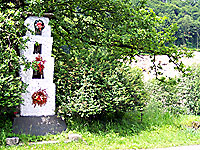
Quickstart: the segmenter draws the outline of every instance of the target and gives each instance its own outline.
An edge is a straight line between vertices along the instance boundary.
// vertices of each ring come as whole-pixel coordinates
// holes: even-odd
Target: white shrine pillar
[[[31,16],[31,17],[27,18],[25,22],[25,24],[29,29],[33,31],[37,30],[36,26],[37,27],[38,27],[37,22],[41,27],[41,31],[40,35],[32,35],[29,31],[25,34],[29,37],[30,41],[27,42],[27,50],[23,51],[23,55],[27,58],[29,62],[33,62],[34,61],[37,63],[41,63],[44,67],[43,69],[41,68],[42,73],[38,72],[32,69],[32,68],[26,71],[22,71],[25,69],[23,68],[21,69],[21,73],[22,81],[28,84],[29,85],[27,89],[28,92],[22,95],[24,101],[20,109],[20,115],[23,116],[42,116],[55,115],[55,85],[53,82],[54,62],[54,58],[52,57],[51,56],[53,40],[53,37],[51,37],[51,27],[47,24],[49,23],[49,19],[44,17],[40,18]],[[40,101],[44,100],[40,92],[43,92],[46,96],[46,103],[39,105],[39,101]],[[38,57],[40,57],[41,61],[37,61]],[[35,69],[39,69],[38,65]],[[34,101],[34,96],[36,101],[35,103]],[[37,92],[40,90],[39,94]],[[37,104],[37,99],[38,99],[38,103]]]
[[[43,17],[29,16],[25,21],[25,25],[32,31],[36,34],[32,34],[29,30],[24,38],[29,38],[29,41],[27,43],[27,49],[22,51],[21,54],[25,56],[29,62],[33,62],[34,66],[34,69],[30,68],[26,72],[22,66],[20,74],[23,80],[22,81],[28,84],[27,93],[23,94],[22,97],[24,100],[23,104],[21,104],[20,109],[20,118],[15,118],[13,126],[13,131],[16,133],[21,133],[37,135],[43,135],[49,133],[53,134],[65,130],[66,126],[64,122],[55,116],[55,85],[53,82],[54,62],[54,58],[51,56],[53,40],[53,37],[51,37],[51,28],[49,24],[49,18]],[[25,129],[21,129],[28,125],[26,124],[30,124]]]

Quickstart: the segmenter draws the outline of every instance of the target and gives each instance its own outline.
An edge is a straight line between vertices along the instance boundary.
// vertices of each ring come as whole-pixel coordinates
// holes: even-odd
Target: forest
[[[200,1],[198,0],[149,0],[147,6],[148,4],[148,7],[152,8],[157,15],[162,17],[166,16],[167,18],[165,25],[165,26],[169,26],[171,24],[177,24],[178,28],[178,30],[175,35],[177,39],[175,44],[179,46],[185,45],[189,48],[199,48],[200,30]]]

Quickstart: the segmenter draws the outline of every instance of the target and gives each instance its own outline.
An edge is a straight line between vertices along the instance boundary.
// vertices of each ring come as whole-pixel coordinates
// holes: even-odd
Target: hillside
[[[165,16],[168,18],[165,25],[168,26],[171,24],[177,24],[178,28],[176,35],[177,40],[176,41],[176,45],[181,46],[181,45],[185,45],[188,47],[193,48],[197,48],[197,50],[200,46],[199,44],[200,34],[200,0],[148,0],[148,7],[152,8],[156,13],[157,15],[162,17]]]

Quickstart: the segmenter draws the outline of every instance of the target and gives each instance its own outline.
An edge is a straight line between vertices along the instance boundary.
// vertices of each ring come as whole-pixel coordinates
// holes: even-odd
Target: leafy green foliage
[[[187,111],[187,110],[184,103],[181,102],[181,99],[178,98],[181,97],[181,94],[179,94],[179,90],[177,87],[178,82],[177,79],[170,78],[169,80],[165,79],[162,81],[157,80],[149,81],[151,82],[147,84],[147,87],[150,93],[150,103],[157,103],[158,107],[160,107],[160,109],[163,109],[170,112],[175,114],[180,113],[180,114],[188,112]]]
[[[160,16],[167,16],[168,20],[165,25],[168,26],[168,25],[173,23],[177,23],[178,29],[178,30],[176,34],[177,41],[176,39],[176,44],[180,46],[181,45],[187,45],[187,47],[194,47],[198,49],[199,47],[199,41],[200,29],[199,31],[200,25],[200,1],[188,0],[169,0],[165,1],[161,0],[149,0],[148,2],[148,6],[154,9],[157,15]]]
[[[21,80],[20,81],[19,74],[20,64],[23,64],[23,59],[20,59],[19,54],[19,49],[23,49],[25,41],[22,38],[23,33],[25,32],[26,28],[23,28],[23,19],[21,22],[20,20],[22,13],[18,10],[14,9],[14,5],[11,3],[7,3],[3,5],[7,5],[13,9],[8,9],[4,11],[0,11],[0,38],[1,36],[0,43],[0,90],[1,88],[0,95],[0,116],[3,115],[13,112],[15,107],[19,105],[22,101],[21,97],[21,93],[25,92],[26,86]]]
[[[11,131],[12,133],[11,129],[12,125],[12,121],[8,119],[2,118],[1,117],[0,124],[0,145],[6,145],[6,138],[12,134]]]
[[[78,114],[82,117],[87,117],[101,115],[109,113],[113,113],[123,112],[127,111],[132,110],[137,106],[142,106],[145,98],[145,92],[143,88],[142,76],[142,72],[137,69],[130,71],[130,68],[123,66],[121,62],[117,61],[110,53],[104,50],[100,49],[94,49],[90,50],[77,53],[72,52],[64,57],[64,61],[58,60],[56,63],[55,77],[57,88],[57,94],[56,96],[59,107],[58,108],[58,112],[71,116]],[[59,59],[59,56],[55,57]]]
[[[185,101],[186,106],[192,114],[196,114],[194,115],[200,114],[200,75],[199,77],[200,71],[200,67],[199,65],[192,68],[193,75],[192,73],[190,76],[182,78],[181,81],[181,82],[178,87],[180,89],[179,91],[181,94],[180,100],[181,98],[184,103]]]
[[[128,58],[133,59],[137,55],[147,54],[152,56],[159,55],[167,55],[172,62],[176,64],[178,70],[183,71],[184,65],[178,61],[182,56],[191,57],[190,53],[185,49],[179,49],[174,45],[175,39],[176,41],[175,35],[177,31],[177,26],[172,23],[165,26],[167,19],[166,17],[158,17],[152,9],[146,7],[146,0],[133,1],[133,2],[124,0],[120,1],[104,0],[98,1],[76,0],[68,2],[64,0],[57,1],[51,0],[49,1],[27,1],[23,4],[30,7],[24,7],[25,10],[31,12],[32,15],[43,16],[47,13],[53,13],[54,15],[50,16],[51,21],[50,22],[52,29],[52,34],[54,38],[54,43],[53,47],[58,50],[63,45],[69,47],[71,51],[77,51],[77,52],[89,49],[93,49],[93,47],[103,48],[115,55],[120,56],[123,60]],[[155,61],[153,56],[151,61]],[[155,64],[153,67],[157,67]]]
[[[200,81],[199,83],[200,78],[199,76],[200,70],[199,66],[197,66],[192,68],[192,72],[193,73],[188,76],[182,76],[179,78],[164,79],[160,81],[156,80],[155,81],[151,81],[147,86],[151,94],[150,99],[151,103],[152,102],[158,103],[159,106],[164,109],[170,112],[177,114],[199,114],[200,112],[199,105],[200,107]]]

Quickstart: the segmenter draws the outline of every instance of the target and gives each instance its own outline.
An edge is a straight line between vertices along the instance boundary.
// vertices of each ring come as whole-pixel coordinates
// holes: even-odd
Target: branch
[[[43,16],[46,16],[50,18],[55,15],[52,13],[44,13]],[[27,11],[23,12],[28,15],[35,15],[31,12],[25,12]]]
[[[112,44],[112,46],[114,46],[122,48],[126,48],[133,49],[133,47],[129,45],[119,44]]]
[[[102,12],[105,12],[114,13],[114,12],[107,10],[101,10],[95,9],[89,8],[91,9],[87,9],[83,11],[72,11],[75,13],[86,13],[84,12],[92,10],[100,13]]]
[[[156,74],[156,79],[158,79],[158,76],[157,67],[155,63],[156,59],[155,60],[156,55],[154,55],[153,58],[153,67]]]
[[[177,62],[172,59],[172,58],[175,58],[173,56],[169,56],[167,55],[169,59],[173,64],[175,64],[176,67],[177,67],[177,69],[183,73],[186,73],[182,70],[182,68],[180,67],[180,64],[176,63]],[[171,58],[172,57],[172,58]]]

